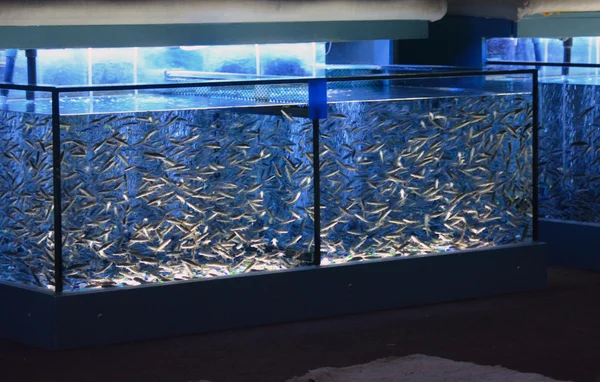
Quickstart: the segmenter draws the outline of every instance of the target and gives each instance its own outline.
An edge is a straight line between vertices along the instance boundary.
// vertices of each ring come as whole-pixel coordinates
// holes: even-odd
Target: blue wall
[[[391,62],[391,44],[390,40],[375,40],[373,41],[367,41],[347,42],[333,43],[330,51],[326,58],[327,64],[353,64],[358,65],[362,64],[377,65],[389,65]]]
[[[425,40],[401,40],[395,42],[394,51],[394,63],[398,64],[429,65],[449,65],[473,67],[481,67],[484,63],[484,38],[499,37],[510,37],[514,35],[516,30],[516,23],[507,20],[475,18],[471,17],[447,17],[437,22],[429,24],[429,38]]]

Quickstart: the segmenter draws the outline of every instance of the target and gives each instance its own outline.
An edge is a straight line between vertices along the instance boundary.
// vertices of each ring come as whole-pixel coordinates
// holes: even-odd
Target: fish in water
[[[342,102],[330,105],[329,118],[320,122],[320,163],[313,164],[312,122],[281,109],[272,115],[252,114],[250,109],[173,111],[63,116],[62,148],[63,252],[65,267],[65,290],[110,287],[223,276],[258,271],[287,269],[311,263],[314,246],[314,196],[313,165],[318,166],[321,174],[321,225],[323,264],[505,244],[529,239],[531,230],[531,96],[475,96],[414,101]],[[45,117],[3,112],[0,189],[3,199],[1,233],[0,278],[46,287],[53,286],[53,201],[51,120]],[[585,136],[572,142],[585,141],[594,146],[595,142]]]
[[[596,104],[597,85],[573,82],[556,83],[542,81],[540,87],[540,113],[539,150],[540,154],[539,175],[539,209],[540,217],[553,219],[591,223],[600,223],[600,131],[599,110]]]
[[[531,211],[532,141],[530,125],[532,121],[532,99],[525,96],[491,96],[487,97],[465,97],[447,102],[435,101],[437,108],[433,107],[431,101],[403,101],[384,103],[341,103],[330,107],[330,113],[352,116],[352,121],[334,119],[322,128],[322,147],[326,148],[327,156],[340,158],[323,165],[321,203],[327,207],[321,213],[321,226],[328,228],[322,237],[323,261],[327,264],[352,260],[428,253],[510,243],[530,239]],[[434,110],[424,116],[422,110]],[[511,225],[503,224],[504,220],[510,220]],[[508,131],[512,138],[505,138]]]

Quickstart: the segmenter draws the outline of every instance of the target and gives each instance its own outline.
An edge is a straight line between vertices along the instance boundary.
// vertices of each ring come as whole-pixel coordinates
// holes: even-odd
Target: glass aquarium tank
[[[322,264],[341,263],[387,257],[437,253],[527,241],[531,240],[532,206],[532,99],[528,89],[493,88],[489,84],[483,85],[484,91],[473,86],[475,79],[465,76],[458,78],[432,78],[416,80],[392,81],[383,98],[372,90],[361,89],[350,94],[344,89],[330,92],[329,97],[340,100],[329,103],[329,118],[321,126],[321,175],[322,179],[321,202],[324,208],[321,214]],[[468,88],[455,88],[461,82],[468,84]]]
[[[592,223],[600,223],[600,205],[598,196],[600,181],[599,151],[598,147],[600,136],[598,128],[598,120],[600,112],[596,105],[600,92],[600,82],[598,77],[583,77],[567,76],[567,78],[543,79],[540,85],[540,91],[543,96],[540,102],[542,121],[540,133],[540,213],[543,218]]]
[[[599,127],[600,109],[596,106],[600,95],[600,37],[576,37],[561,39],[492,39],[487,42],[488,58],[493,68],[539,68],[540,146],[539,206],[541,218],[588,223],[600,223],[600,184]]]
[[[438,68],[416,72],[414,68],[393,67],[377,74],[347,75],[337,76],[324,66],[322,44],[304,44],[291,50],[290,46],[250,47],[234,55],[224,47],[167,48],[128,50],[114,56],[95,51],[73,51],[68,54],[83,61],[81,77],[61,77],[59,68],[41,70],[48,86],[1,85],[6,93],[0,115],[3,151],[0,189],[6,202],[2,205],[0,280],[65,292],[235,276],[255,272],[272,272],[304,267],[426,255],[532,241],[535,209],[533,196],[534,172],[532,71],[515,71],[523,80],[518,87],[496,80],[506,75]],[[278,48],[290,53],[288,60],[272,60]],[[82,84],[61,82],[63,78],[88,79]],[[175,60],[176,55],[193,55],[197,60]],[[134,63],[131,70],[123,70],[129,59]],[[226,59],[219,63],[211,51]],[[144,58],[156,55],[164,60]]]

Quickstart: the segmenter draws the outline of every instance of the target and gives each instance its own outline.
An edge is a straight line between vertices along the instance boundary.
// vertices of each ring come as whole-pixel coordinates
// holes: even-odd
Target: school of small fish
[[[331,117],[321,128],[322,138],[321,169],[322,175],[322,250],[323,264],[437,252],[520,242],[531,239],[532,204],[532,101],[530,96],[486,96],[461,98],[383,103],[345,103],[332,106]]]
[[[595,104],[600,94],[597,86],[565,83],[542,83],[540,87],[540,126],[540,156],[539,201],[540,217],[554,219],[591,223],[600,223],[600,110]]]
[[[51,117],[11,112],[0,112],[0,145],[2,153],[0,155],[0,215],[0,280],[45,287],[52,289],[54,284],[54,243],[53,236],[54,220]]]
[[[253,271],[288,269],[311,260],[312,214],[313,198],[312,183],[312,121],[284,117],[214,110],[200,110],[127,114],[77,116],[61,119],[65,155],[62,167],[63,185],[63,230],[66,289],[88,288],[102,286],[125,285],[237,274]]]
[[[272,115],[253,114],[249,108],[234,110],[202,110],[69,116],[61,117],[64,286],[65,291],[233,275],[255,271],[289,269],[310,263],[314,252],[312,122],[283,111]],[[393,256],[404,256],[518,242],[531,239],[532,145],[532,99],[528,95],[445,98],[413,101],[349,102],[330,105],[329,119],[321,121],[320,142],[322,265]],[[1,175],[3,196],[0,253],[0,279],[53,288],[53,272],[51,131],[49,117],[2,113],[3,151],[0,166],[8,170]]]

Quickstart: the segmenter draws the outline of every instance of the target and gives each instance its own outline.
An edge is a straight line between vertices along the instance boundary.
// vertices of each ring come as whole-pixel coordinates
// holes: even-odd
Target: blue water
[[[63,241],[65,284],[66,291],[235,275],[248,272],[285,270],[312,263],[314,247],[314,185],[312,159],[312,122],[302,117],[302,110],[288,109],[286,115],[273,108],[264,115],[251,108],[73,115],[61,117]],[[478,95],[452,91],[444,98],[427,97],[411,100],[390,99],[373,102],[339,102],[330,106],[330,119],[321,122],[320,151],[321,192],[321,249],[324,265],[377,258],[436,253],[526,241],[531,239],[531,123],[531,97],[527,95]],[[3,113],[4,151],[16,154],[1,157],[0,165],[18,175],[2,179],[1,190],[19,203],[22,212],[4,204],[0,279],[52,288],[52,202],[49,120],[24,113]],[[36,117],[41,122],[33,129],[26,129]]]
[[[53,222],[54,216],[53,199],[52,148],[51,128],[48,117],[21,113],[1,112],[0,117],[0,149],[2,153],[0,157],[0,194],[2,202],[0,206],[0,280],[16,282],[51,288],[54,284],[54,257]]]
[[[540,118],[541,122],[540,137],[540,217],[581,222],[596,223],[600,222],[600,142],[600,111],[597,106],[596,101],[600,95],[599,88],[594,81],[572,81],[564,82],[554,81],[540,84]]]

